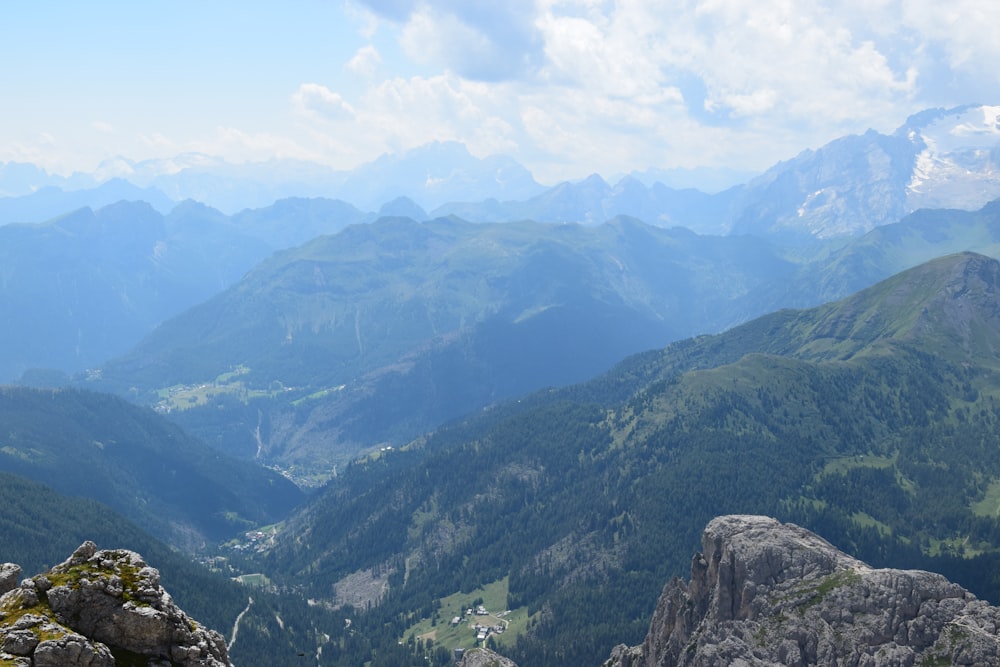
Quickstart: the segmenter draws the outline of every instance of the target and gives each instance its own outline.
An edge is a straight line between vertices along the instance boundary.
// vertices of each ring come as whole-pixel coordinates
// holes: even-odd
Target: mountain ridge
[[[135,386],[139,400],[163,401],[150,392],[175,385],[196,386],[246,368],[234,381],[261,397],[296,402],[295,410],[267,408],[260,401],[241,409],[241,445],[230,439],[242,456],[264,454],[283,466],[281,443],[320,443],[329,450],[332,432],[349,448],[352,442],[398,444],[444,421],[518,393],[581,380],[614,364],[625,354],[660,345],[699,328],[725,328],[741,298],[759,288],[769,276],[791,273],[792,267],[765,244],[741,239],[705,239],[683,229],[665,230],[622,217],[599,227],[531,223],[478,224],[450,218],[422,222],[388,217],[369,225],[358,225],[273,256],[224,293],[160,326],[128,355],[105,365],[99,377],[83,386],[126,391]],[[198,411],[217,413],[200,407],[171,413],[192,428]],[[226,434],[202,432],[208,442]]]
[[[869,664],[874,667],[903,664],[993,664],[1000,659],[999,608],[988,605],[940,575],[911,570],[875,569],[843,553],[818,536],[795,525],[760,516],[724,516],[713,519],[703,530],[701,551],[693,556],[689,581],[671,580],[660,595],[646,638],[639,647],[617,646],[603,667],[679,667],[687,665],[722,666],[740,664]]]
[[[1000,134],[995,130],[1000,106],[971,104],[948,109],[930,109],[912,115],[894,132],[847,135],[778,163],[744,183],[711,193],[655,182],[646,186],[650,172],[621,177],[612,188],[599,175],[543,187],[517,162],[500,154],[476,159],[461,143],[435,142],[397,154],[385,154],[348,172],[288,159],[234,166],[208,156],[191,155],[139,163],[119,159],[104,171],[177,200],[198,199],[233,214],[246,208],[263,207],[285,197],[339,197],[371,212],[401,196],[409,197],[433,218],[452,214],[482,222],[513,221],[528,218],[546,222],[571,221],[597,225],[616,215],[631,215],[662,226],[684,225],[701,233],[752,233],[798,243],[818,239],[854,237],[925,207],[975,209],[1000,196],[1000,180],[996,175],[1000,157]],[[13,164],[0,168],[0,192],[9,178],[9,191],[24,191],[25,178],[35,185],[93,186],[97,177],[78,174],[69,179],[46,178],[44,170]],[[73,198],[72,191],[59,196]]]

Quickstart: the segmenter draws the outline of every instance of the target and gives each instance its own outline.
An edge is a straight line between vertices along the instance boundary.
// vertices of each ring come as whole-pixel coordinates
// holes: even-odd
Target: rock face
[[[7,564],[0,567],[0,589],[11,585],[9,572],[13,572],[13,585],[0,598],[0,663],[39,667],[112,667],[119,660],[126,663],[186,667],[231,667],[223,637],[192,620],[179,608],[159,583],[159,573],[134,552],[123,550],[98,550],[93,542],[86,542],[67,560],[49,571],[15,584],[21,568]]]
[[[474,648],[466,651],[456,667],[517,667],[516,663],[507,658],[487,649]]]
[[[759,665],[845,665],[869,667],[927,665],[1000,666],[1000,608],[992,607],[942,576],[926,572],[871,568],[841,552],[821,538],[800,527],[759,516],[722,516],[709,523],[702,536],[703,551],[693,557],[690,582],[674,579],[662,590],[646,640],[640,647],[617,646],[604,667],[744,666]]]

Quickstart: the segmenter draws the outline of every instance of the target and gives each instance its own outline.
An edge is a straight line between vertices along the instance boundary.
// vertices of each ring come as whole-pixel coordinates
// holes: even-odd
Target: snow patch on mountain
[[[916,144],[925,146],[917,155],[911,179],[906,188],[906,210],[911,211],[921,208],[954,208],[974,210],[1000,195],[1000,106],[984,105],[960,108],[943,113],[924,127],[909,130],[909,138]]]

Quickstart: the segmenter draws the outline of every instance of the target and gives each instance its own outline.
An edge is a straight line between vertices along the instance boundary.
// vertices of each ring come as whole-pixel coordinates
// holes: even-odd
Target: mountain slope
[[[157,211],[165,214],[177,204],[155,188],[140,188],[120,179],[112,179],[96,187],[87,189],[66,191],[54,186],[46,186],[29,194],[13,197],[0,197],[0,225],[12,223],[41,223],[81,208],[90,208],[96,210],[123,201],[143,201],[149,204]]]
[[[302,499],[297,489],[280,475],[224,456],[204,446],[152,411],[134,406],[117,397],[73,390],[48,391],[10,387],[0,389],[0,423],[4,424],[0,445],[0,469],[42,482],[64,494],[91,498],[106,504],[175,546],[191,549],[203,546],[205,540],[221,540],[251,526],[278,520]]]
[[[0,476],[0,560],[21,565],[23,572],[40,572],[57,563],[80,544],[88,540],[141,552],[157,563],[164,581],[180,605],[214,627],[227,627],[247,602],[244,592],[227,577],[211,573],[152,536],[106,505],[86,498],[65,496],[40,483],[4,472]]]
[[[630,215],[651,224],[684,226],[703,234],[751,234],[795,244],[859,236],[881,226],[899,221],[905,215],[922,208],[949,208],[975,210],[1000,195],[1000,180],[997,176],[1000,159],[1000,132],[996,129],[1000,106],[970,105],[949,109],[933,109],[914,115],[889,136],[871,130],[862,135],[845,136],[781,162],[746,183],[712,195],[694,190],[674,189],[657,182],[647,187],[631,176],[612,187],[595,174],[577,183],[561,183],[529,199],[518,201],[453,201],[433,211],[432,215],[457,215],[477,222],[526,219],[597,224],[616,215]]]
[[[143,202],[120,202],[95,210],[81,209],[41,224],[13,224],[0,227],[0,309],[8,315],[0,326],[0,381],[11,381],[30,369],[54,369],[68,374],[96,366],[112,356],[122,354],[160,322],[206,299],[237,281],[246,271],[277,249],[286,248],[369,218],[344,202],[317,199],[279,201],[266,208],[244,211],[232,218],[197,202],[183,201],[164,216]]]
[[[816,299],[832,300],[859,290],[904,270],[947,254],[970,251],[1000,259],[1000,204],[994,200],[975,212],[952,209],[920,210],[908,215],[898,222],[878,227],[828,254],[807,262],[802,268],[803,279],[785,287],[788,304],[809,305]],[[820,281],[806,282],[805,276],[820,276]],[[807,289],[796,293],[797,287],[808,285]]]
[[[360,448],[386,442],[398,444],[446,420],[511,396],[545,386],[579,381],[605,369],[624,356],[699,331],[720,329],[747,317],[743,308],[755,308],[754,293],[772,280],[782,281],[793,269],[768,246],[751,240],[700,237],[684,230],[665,230],[622,218],[596,228],[523,222],[487,226],[448,218],[419,223],[406,219],[385,219],[370,225],[355,226],[274,256],[226,292],[164,324],[127,356],[106,365],[96,386],[125,391],[136,387],[146,401],[163,399],[153,391],[177,385],[193,388],[208,384],[209,405],[178,413],[187,404],[173,399],[163,402],[185,425],[226,450],[286,466],[325,467],[353,458]]]
[[[997,152],[1000,142],[997,122],[1000,106],[970,105],[947,110],[935,109],[916,114],[890,136],[869,131],[863,135],[842,137],[814,151],[808,150],[790,160],[778,164],[746,184],[733,208],[735,214],[729,227],[732,232],[789,238],[828,238],[860,235],[878,226],[898,221],[903,215],[923,207],[976,209],[1000,195],[1000,181],[997,177]]]
[[[523,664],[580,664],[599,661],[619,641],[639,642],[659,583],[686,568],[689,546],[712,516],[730,513],[764,513],[820,530],[840,546],[879,565],[888,560],[946,569],[962,584],[996,600],[1000,589],[954,556],[996,561],[1000,546],[996,497],[1000,482],[1000,358],[996,353],[1000,291],[1000,263],[981,256],[962,253],[919,266],[840,302],[804,311],[780,311],[715,336],[702,336],[634,357],[591,382],[504,405],[347,470],[290,522],[266,562],[268,569],[309,586],[313,596],[333,599],[338,589],[371,568],[384,573],[383,613],[414,613],[414,600],[433,600],[496,581],[507,585],[507,607],[532,630],[500,639],[504,652]]]
[[[96,365],[112,354],[119,353],[163,318],[203,299],[230,283],[267,251],[264,245],[233,230],[227,233],[213,226],[217,223],[203,218],[198,226],[200,238],[173,227],[179,214],[166,219],[146,204],[123,202],[95,211],[83,209],[44,224],[2,226],[0,230],[0,305],[8,315],[0,326],[4,347],[0,354],[0,377],[9,380],[33,366],[73,371]],[[211,236],[225,238],[210,259],[198,256],[212,245]]]

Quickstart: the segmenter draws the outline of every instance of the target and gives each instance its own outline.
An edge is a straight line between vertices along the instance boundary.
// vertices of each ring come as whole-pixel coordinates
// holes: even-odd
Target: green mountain
[[[210,216],[195,217],[187,228],[176,226],[183,217],[180,209],[166,218],[142,202],[122,202],[94,211],[83,209],[42,224],[11,224],[0,227],[0,307],[7,315],[0,324],[0,338],[5,342],[0,354],[0,381],[9,381],[33,368],[49,368],[69,372],[95,366],[113,354],[121,353],[161,320],[208,297],[235,280],[269,250],[262,243],[231,228],[224,232]],[[226,244],[203,255],[221,235]]]
[[[111,357],[125,352],[160,322],[212,296],[237,281],[247,270],[276,250],[297,245],[321,233],[329,233],[369,217],[343,202],[321,199],[289,199],[257,210],[248,210],[231,217],[196,202],[182,202],[164,216],[145,203],[123,201],[94,210],[84,208],[39,224],[0,224],[0,309],[7,315],[0,324],[0,382],[13,380],[28,371],[30,381],[49,382],[52,375],[39,376],[33,369],[53,369],[67,374],[97,366]]]
[[[839,248],[825,251],[805,262],[798,280],[784,286],[784,294],[781,298],[787,305],[808,306],[823,301],[835,300],[862,289],[902,271],[941,256],[957,252],[972,251],[1000,259],[1000,202],[994,201],[975,211],[948,209],[921,209],[907,216],[897,223],[881,226]]]
[[[581,381],[606,369],[626,355],[701,331],[722,329],[744,318],[741,305],[766,284],[790,276],[793,267],[766,245],[749,239],[701,237],[682,229],[666,230],[623,218],[598,227],[531,223],[475,224],[449,218],[420,223],[407,219],[384,219],[372,224],[354,226],[271,257],[227,291],[163,324],[129,354],[104,366],[94,386],[130,394],[166,410],[187,428],[223,450],[297,471],[327,471],[378,443],[399,444],[447,420],[506,398],[543,387]]]
[[[520,664],[598,664],[615,643],[641,641],[662,582],[687,571],[691,548],[704,524],[719,514],[762,513],[804,525],[872,564],[937,569],[985,598],[1000,599],[1000,475],[1000,262],[967,252],[923,264],[836,303],[802,311],[782,310],[720,334],[690,339],[631,358],[590,382],[505,404],[349,468],[287,523],[261,565],[275,577],[301,586],[316,600],[379,603],[379,622],[390,626],[385,635],[404,643],[437,627],[437,641],[472,642],[472,638],[442,630],[454,602],[484,594],[505,610],[510,630],[494,641]],[[395,651],[389,639],[379,651]]]
[[[0,389],[0,470],[45,483],[63,494],[90,498],[104,503],[172,545],[192,549],[203,547],[206,540],[215,542],[251,527],[280,520],[303,496],[293,484],[278,474],[247,462],[235,460],[209,448],[148,408],[137,407],[116,396],[73,390],[41,390],[7,387]]]

